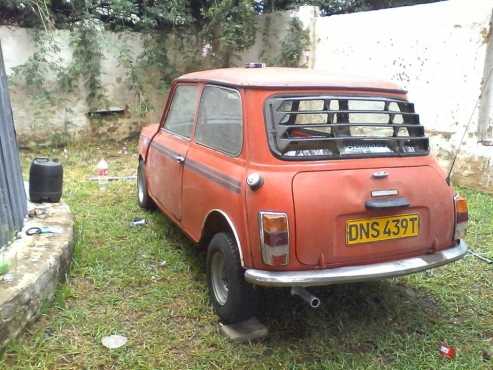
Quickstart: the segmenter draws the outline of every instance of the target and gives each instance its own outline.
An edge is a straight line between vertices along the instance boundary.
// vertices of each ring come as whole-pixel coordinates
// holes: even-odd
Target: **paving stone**
[[[228,325],[221,323],[219,324],[221,332],[230,339],[235,342],[246,342],[261,339],[268,335],[268,328],[259,321],[256,317],[254,317],[242,322]]]
[[[0,252],[0,260],[9,264],[9,272],[13,277],[12,281],[0,280],[0,351],[9,341],[20,334],[27,324],[37,319],[42,303],[51,300],[54,295],[58,281],[64,280],[69,268],[73,251],[73,217],[67,205],[62,203],[31,205],[31,207],[40,207],[48,209],[48,216],[43,218],[35,217],[28,219],[24,227],[21,237]],[[42,235],[27,236],[24,231],[28,228],[35,226],[59,226],[63,232],[49,237]]]

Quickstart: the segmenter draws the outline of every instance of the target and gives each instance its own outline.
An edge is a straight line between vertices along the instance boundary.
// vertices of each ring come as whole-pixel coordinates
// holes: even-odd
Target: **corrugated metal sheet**
[[[6,75],[0,43],[0,249],[11,241],[17,231],[21,230],[27,211],[27,202],[26,197],[20,164],[19,154],[16,137]]]

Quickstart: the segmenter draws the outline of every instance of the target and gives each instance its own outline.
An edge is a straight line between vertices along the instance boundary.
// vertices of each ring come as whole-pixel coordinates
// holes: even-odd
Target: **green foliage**
[[[35,50],[33,54],[26,63],[13,68],[13,73],[12,77],[14,84],[17,84],[23,82],[30,87],[31,93],[38,94],[43,94],[47,91],[46,80],[46,76],[50,74],[61,72],[61,59],[59,55],[60,50],[58,46],[54,41],[50,34],[43,32],[34,31],[33,34],[33,43],[35,47]]]
[[[52,12],[50,8],[52,1],[48,0],[0,0],[0,21],[5,24],[17,24],[29,27],[33,27],[37,26],[42,27],[46,30],[53,29],[54,25],[53,23]]]
[[[1,276],[5,274],[9,271],[9,264],[4,262],[0,262],[0,276]]]
[[[234,52],[246,49],[255,42],[256,31],[255,12],[254,2],[251,0],[224,0],[215,3],[205,11],[206,18],[208,22],[204,35],[209,41],[213,47],[213,50],[220,55],[223,59],[221,64],[226,67],[230,65]]]
[[[303,27],[298,18],[292,18],[287,31],[281,42],[281,49],[278,64],[289,67],[295,67],[299,66],[304,51],[309,41],[308,33]]]
[[[162,29],[168,26],[181,26],[193,23],[193,18],[190,12],[188,1],[173,0],[175,1],[150,1],[147,6],[142,6],[141,12],[142,16],[140,23],[144,28],[158,29]]]
[[[219,41],[227,48],[234,48],[240,50],[252,45],[255,40],[255,14],[253,2],[250,0],[224,0],[213,5],[206,11],[209,30],[212,30],[212,36]]]
[[[32,26],[35,51],[25,64],[15,68],[12,80],[22,92],[19,96],[28,96],[31,108],[30,124],[33,131],[41,132],[53,118],[65,109],[64,127],[47,133],[51,145],[62,146],[70,142],[70,131],[72,126],[70,106],[82,97],[90,110],[106,108],[110,105],[102,79],[102,63],[107,50],[111,50],[115,45],[104,45],[103,31],[139,31],[139,39],[144,39],[142,51],[137,51],[125,41],[127,33],[120,38],[117,47],[118,63],[125,71],[125,82],[130,92],[127,108],[132,115],[142,118],[156,109],[152,98],[157,92],[166,90],[177,75],[200,69],[233,66],[238,52],[251,46],[255,43],[257,14],[261,12],[255,0],[220,0],[213,2],[202,0],[147,1],[127,0],[70,0],[0,0],[0,22]],[[282,42],[283,53],[280,57],[272,52],[265,55],[269,65],[297,65],[307,42],[300,23],[293,20]],[[56,29],[71,29],[69,43],[72,54],[67,63],[55,39]],[[270,29],[266,27],[262,36],[265,41],[271,38]],[[79,97],[81,90],[85,96]]]
[[[168,46],[170,42],[168,35],[162,32],[150,32],[144,41],[143,53],[137,58],[140,62],[140,66],[143,71],[151,69],[157,69],[159,73],[159,79],[155,83],[159,84],[155,87],[162,89],[166,89],[176,74],[176,70],[168,58]],[[183,51],[183,49],[179,49],[178,50]]]
[[[126,70],[127,84],[129,88],[134,94],[136,102],[135,110],[139,116],[143,116],[144,114],[153,110],[152,104],[145,94],[145,86],[146,82],[144,77],[146,68],[149,62],[149,51],[147,41],[145,44],[143,53],[137,56],[135,56],[127,42],[123,42],[118,58],[119,66],[123,67]],[[153,54],[152,58],[156,58]]]
[[[32,107],[32,112],[31,129],[36,130],[43,126],[49,118],[50,112],[55,104],[55,100],[54,95],[50,93],[52,87],[48,85],[47,80],[50,75],[55,76],[62,72],[62,61],[60,55],[60,49],[52,37],[52,34],[45,32],[33,32],[33,39],[35,49],[33,55],[29,58],[27,62],[14,68],[11,78],[12,85],[16,87],[25,89],[25,94],[30,101],[29,103]]]
[[[264,25],[263,23],[261,38],[262,36],[262,48],[261,52],[259,56],[259,60],[269,65],[273,64],[272,62],[271,49],[272,51],[271,38],[271,26],[272,20],[270,15],[265,15],[264,18]]]
[[[14,68],[11,78],[14,86],[25,86],[28,95],[33,101],[33,106],[40,111],[33,115],[44,120],[44,111],[54,104],[53,96],[50,92],[57,86],[48,86],[47,81],[51,75],[58,80],[59,87],[66,92],[72,92],[79,86],[79,82],[83,83],[88,92],[86,99],[90,108],[100,107],[105,97],[104,91],[101,81],[101,62],[103,58],[102,47],[99,34],[102,28],[96,20],[89,18],[78,23],[71,35],[70,44],[73,50],[72,60],[69,66],[64,68],[59,47],[53,38],[53,32],[33,29],[33,39],[35,47],[34,53],[25,63]]]
[[[166,89],[178,72],[174,65],[178,64],[185,71],[196,69],[204,59],[199,55],[204,45],[211,45],[212,65],[229,66],[236,52],[252,45],[255,40],[255,12],[252,0],[224,0],[212,3],[204,2],[195,10],[187,0],[162,1],[112,0],[103,2],[94,0],[73,0],[68,7],[66,2],[43,0],[0,0],[0,21],[7,22],[1,9],[9,9],[8,14],[21,25],[28,25],[49,30],[68,27],[72,30],[70,43],[73,53],[70,65],[64,68],[59,56],[61,52],[52,41],[50,32],[35,32],[37,50],[27,62],[14,71],[14,80],[21,82],[35,93],[33,97],[37,104],[41,103],[40,115],[45,109],[45,102],[50,96],[46,77],[56,75],[59,87],[65,92],[72,92],[83,86],[87,92],[86,100],[90,109],[106,107],[107,101],[104,87],[101,81],[101,63],[104,57],[102,41],[100,35],[102,30],[138,30],[147,34],[141,55],[135,56],[125,45],[120,52],[119,64],[125,68],[130,89],[135,93],[138,112],[145,113],[153,109],[145,96],[146,72],[157,69],[159,76],[149,81],[154,88]],[[167,45],[173,42],[183,60],[170,63]],[[171,41],[167,34],[177,35]]]
[[[202,26],[210,21],[211,17],[219,22],[230,23],[232,19],[237,25],[251,25],[251,11],[258,14],[281,10],[291,9],[300,5],[315,5],[320,7],[323,15],[329,15],[359,11],[435,2],[440,0],[267,0],[260,1],[246,0],[171,0],[103,0],[0,0],[0,24],[16,24],[29,27],[42,27],[46,30],[56,27],[63,28],[68,27],[89,17],[97,19],[105,24],[106,28],[114,30],[129,29],[141,31],[146,30],[165,30],[172,27],[196,25]],[[226,33],[233,34],[243,33],[238,29],[234,31],[232,25],[227,25],[225,29]]]
[[[73,32],[70,44],[73,49],[72,61],[68,69],[60,74],[60,83],[67,91],[71,91],[78,86],[79,82],[83,83],[88,93],[86,99],[90,108],[100,108],[106,106],[104,90],[101,81],[101,64],[103,57],[101,41],[99,35],[102,28],[96,20],[89,18],[79,23],[76,32]]]

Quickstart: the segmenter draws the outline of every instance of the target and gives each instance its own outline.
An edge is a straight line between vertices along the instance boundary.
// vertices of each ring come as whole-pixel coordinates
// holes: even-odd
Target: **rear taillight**
[[[260,236],[262,256],[263,262],[268,265],[277,266],[287,265],[289,262],[289,243],[288,220],[287,214],[283,213],[265,212],[260,212]]]
[[[468,219],[468,212],[467,201],[459,195],[455,195],[454,199],[455,205],[455,221],[456,223],[455,228],[454,239],[460,239],[464,238],[466,232]]]

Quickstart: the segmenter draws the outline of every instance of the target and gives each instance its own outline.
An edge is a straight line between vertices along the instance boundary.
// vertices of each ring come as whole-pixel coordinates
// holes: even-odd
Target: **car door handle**
[[[367,209],[381,209],[392,208],[407,207],[411,204],[410,203],[408,199],[404,197],[395,197],[397,198],[377,199],[370,199],[366,201],[365,205]]]
[[[179,164],[184,164],[185,160],[185,157],[179,155],[175,157],[176,162]]]

